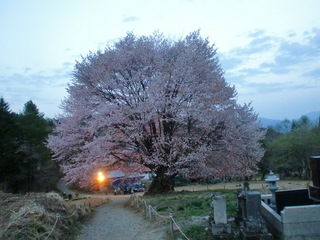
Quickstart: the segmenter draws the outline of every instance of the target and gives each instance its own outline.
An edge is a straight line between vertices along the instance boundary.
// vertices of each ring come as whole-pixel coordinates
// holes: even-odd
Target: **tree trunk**
[[[305,177],[302,179],[309,180],[311,179],[311,170],[308,158],[305,159],[307,159],[304,163],[304,167],[303,171],[304,171],[303,177]]]
[[[167,175],[165,174],[166,170],[165,168],[159,168],[156,172],[156,176],[151,183],[151,184],[147,192],[146,193],[147,195],[163,193],[166,193],[174,191],[174,182],[173,180],[174,176]]]

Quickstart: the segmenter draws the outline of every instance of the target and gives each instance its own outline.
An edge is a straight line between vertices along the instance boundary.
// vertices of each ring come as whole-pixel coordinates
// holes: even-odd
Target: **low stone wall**
[[[261,209],[262,215],[266,221],[268,226],[269,231],[274,235],[276,239],[287,240],[309,240],[320,239],[320,205],[316,205],[294,206],[286,207],[282,210],[280,215],[271,208],[263,201],[261,203]],[[262,197],[263,200],[269,199],[266,197]]]
[[[283,232],[284,240],[289,240],[298,239],[309,240],[320,239],[320,205],[310,205],[306,206],[297,206],[285,207],[283,211],[281,211],[282,222],[283,226]]]
[[[281,218],[281,216],[271,208],[264,202],[262,200],[261,205],[261,211],[262,215],[265,220],[267,224],[268,229],[276,239],[281,239],[281,237],[283,233],[283,228]]]

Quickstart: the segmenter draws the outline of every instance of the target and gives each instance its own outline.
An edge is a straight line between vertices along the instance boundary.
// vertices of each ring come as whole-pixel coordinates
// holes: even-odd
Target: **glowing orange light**
[[[102,182],[103,181],[105,180],[105,177],[102,172],[98,172],[98,178],[97,176],[98,181]]]

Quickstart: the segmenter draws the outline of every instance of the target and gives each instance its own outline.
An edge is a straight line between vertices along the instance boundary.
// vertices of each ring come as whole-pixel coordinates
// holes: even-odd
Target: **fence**
[[[140,199],[137,195],[133,194],[131,196],[131,201],[133,201],[137,208],[143,208],[144,211],[146,215],[146,218],[150,219],[148,220],[150,221],[155,220],[157,217],[162,220],[166,221],[170,221],[169,227],[170,225],[170,231],[172,235],[173,236],[176,231],[179,231],[184,238],[185,240],[189,240],[189,238],[183,232],[174,219],[171,213],[170,212],[168,216],[160,214],[150,205],[148,205],[145,201],[145,200]]]

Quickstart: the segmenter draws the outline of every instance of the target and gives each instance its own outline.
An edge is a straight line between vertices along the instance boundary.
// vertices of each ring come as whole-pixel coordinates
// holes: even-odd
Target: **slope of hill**
[[[281,120],[277,120],[265,118],[259,118],[258,120],[260,121],[261,125],[263,128],[267,128],[269,126],[275,126],[280,123],[281,123]]]
[[[317,112],[310,112],[306,114],[305,115],[314,123],[319,123],[320,115],[320,111],[315,111]]]
[[[262,118],[258,118],[258,121],[260,121],[263,128],[267,128],[268,126],[272,126],[272,127],[277,125],[277,124],[281,123],[282,120],[272,119],[265,118],[261,117]],[[310,112],[303,115],[303,116],[307,116],[313,124],[318,124],[320,119],[320,111],[316,111],[314,112]],[[289,121],[296,120],[298,119],[293,119]]]

